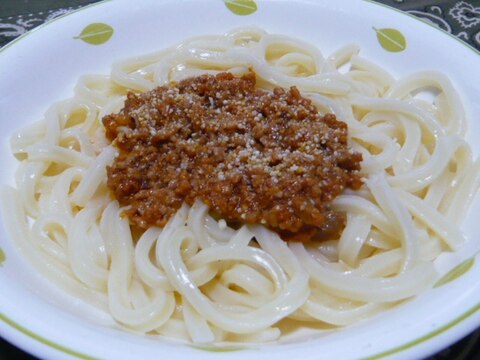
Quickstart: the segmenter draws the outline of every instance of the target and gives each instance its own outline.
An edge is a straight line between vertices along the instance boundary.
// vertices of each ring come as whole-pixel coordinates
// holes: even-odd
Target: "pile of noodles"
[[[383,311],[430,288],[437,278],[433,262],[442,252],[458,249],[464,240],[459,223],[479,185],[479,161],[475,161],[465,140],[466,122],[460,99],[449,80],[437,71],[421,72],[396,80],[386,70],[359,56],[359,46],[346,46],[325,58],[316,47],[285,36],[269,34],[259,29],[244,28],[216,36],[203,36],[188,40],[175,47],[115,64],[109,76],[83,76],[77,84],[74,97],[51,107],[42,120],[18,132],[11,140],[12,150],[19,160],[15,188],[4,187],[2,194],[5,221],[12,237],[37,270],[73,295],[108,312],[118,324],[135,331],[175,337],[195,342],[231,341],[258,342],[275,340],[282,336],[280,324],[292,318],[299,324],[313,321],[330,327],[348,325]],[[322,114],[332,113],[348,124],[350,147],[363,154],[362,173],[364,184],[359,191],[347,190],[333,201],[333,209],[346,213],[346,226],[340,237],[309,244],[283,242],[278,235],[259,225],[247,225],[234,229],[210,217],[206,206],[199,202],[191,207],[184,205],[163,229],[152,227],[142,233],[131,227],[106,185],[106,166],[112,162],[117,150],[106,141],[101,120],[104,115],[120,111],[128,90],[141,92],[195,75],[228,71],[240,76],[250,68],[257,74],[257,86],[266,89],[296,86],[305,97],[310,98]],[[431,98],[421,96],[427,89]]]

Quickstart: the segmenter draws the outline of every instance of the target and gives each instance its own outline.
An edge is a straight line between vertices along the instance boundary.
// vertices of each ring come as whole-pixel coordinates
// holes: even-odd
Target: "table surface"
[[[476,49],[480,51],[480,0],[459,1],[455,0],[378,0],[376,1],[404,11],[425,20],[431,21],[439,27],[464,41]],[[0,48],[19,36],[41,24],[86,5],[96,2],[99,0],[0,0]],[[480,329],[452,346],[429,358],[429,360],[469,360],[480,359]],[[0,336],[0,360],[21,359],[31,360],[35,358],[6,342]]]

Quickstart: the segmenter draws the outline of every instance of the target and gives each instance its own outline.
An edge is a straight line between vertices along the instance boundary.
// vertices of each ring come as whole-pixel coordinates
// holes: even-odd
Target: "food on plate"
[[[479,164],[465,141],[466,121],[460,99],[449,80],[441,73],[425,70],[396,80],[388,71],[361,56],[359,46],[346,46],[326,57],[315,47],[300,40],[254,28],[239,28],[223,35],[195,37],[169,49],[114,64],[110,76],[83,76],[76,87],[74,97],[51,107],[42,121],[32,124],[11,137],[12,150],[19,160],[15,186],[1,190],[5,221],[13,239],[38,271],[68,291],[72,295],[105,310],[122,327],[138,332],[174,337],[197,343],[220,342],[265,342],[279,339],[294,327],[346,326],[382,312],[429,289],[438,278],[433,261],[442,253],[459,249],[464,241],[459,225],[478,187]],[[182,89],[206,83],[219,94],[220,106],[216,96],[200,96],[198,88],[185,96]],[[273,101],[272,111],[259,111],[258,103],[227,104],[240,98]],[[206,164],[213,177],[199,177],[194,162]],[[254,166],[258,161],[265,171],[256,184]],[[199,106],[193,98],[204,103],[185,119],[186,108]],[[243,164],[251,166],[248,173],[234,174]],[[275,177],[275,166],[289,176]],[[179,115],[169,122],[169,110]],[[322,140],[320,133],[337,135]],[[246,189],[243,193],[235,189],[236,183]],[[275,190],[275,179],[284,187]],[[221,138],[228,131],[232,137]]]

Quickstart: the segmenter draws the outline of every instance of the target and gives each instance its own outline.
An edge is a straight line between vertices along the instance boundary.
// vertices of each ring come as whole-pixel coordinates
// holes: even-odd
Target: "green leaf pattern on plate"
[[[384,49],[390,52],[400,52],[405,50],[407,45],[406,44],[406,40],[403,34],[398,30],[391,28],[386,28],[378,29],[374,27],[373,28],[376,33],[378,41],[382,47]]]
[[[111,26],[104,23],[92,23],[85,27],[82,31],[78,36],[74,37],[74,39],[79,39],[89,44],[95,45],[99,45],[103,44],[109,40],[113,34],[114,30]]]
[[[99,359],[66,347],[50,340],[28,329],[16,322],[11,319],[4,314],[0,312],[0,321],[2,321],[24,334],[37,341],[45,345],[64,353],[76,358],[83,360],[99,360]]]
[[[1,267],[3,263],[6,259],[6,256],[3,250],[0,247],[0,265]]]
[[[253,13],[257,10],[257,6],[254,0],[224,0],[224,2],[228,9],[237,15],[249,15]]]
[[[475,260],[475,256],[464,261],[455,267],[446,274],[435,283],[434,288],[441,286],[452,281],[456,279],[465,273],[473,266]]]
[[[246,348],[238,346],[224,346],[204,345],[192,345],[190,346],[196,349],[211,352],[230,352],[237,351],[246,350]]]

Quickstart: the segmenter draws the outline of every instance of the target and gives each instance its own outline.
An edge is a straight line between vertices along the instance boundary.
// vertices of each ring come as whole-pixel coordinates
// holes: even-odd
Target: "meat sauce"
[[[321,115],[311,101],[301,96],[297,88],[266,90],[256,88],[256,77],[252,71],[240,77],[227,73],[194,77],[140,94],[128,93],[123,109],[117,114],[106,115],[103,119],[107,137],[119,150],[119,155],[107,169],[109,187],[121,205],[126,207],[125,213],[132,224],[145,228],[152,225],[164,226],[185,201],[191,206],[197,198],[207,205],[213,214],[232,223],[262,224],[277,232],[285,241],[308,241],[319,237],[326,232],[339,232],[344,224],[344,217],[330,208],[331,201],[346,188],[358,189],[361,185],[359,172],[362,156],[349,148],[347,142],[347,125],[332,114]]]

